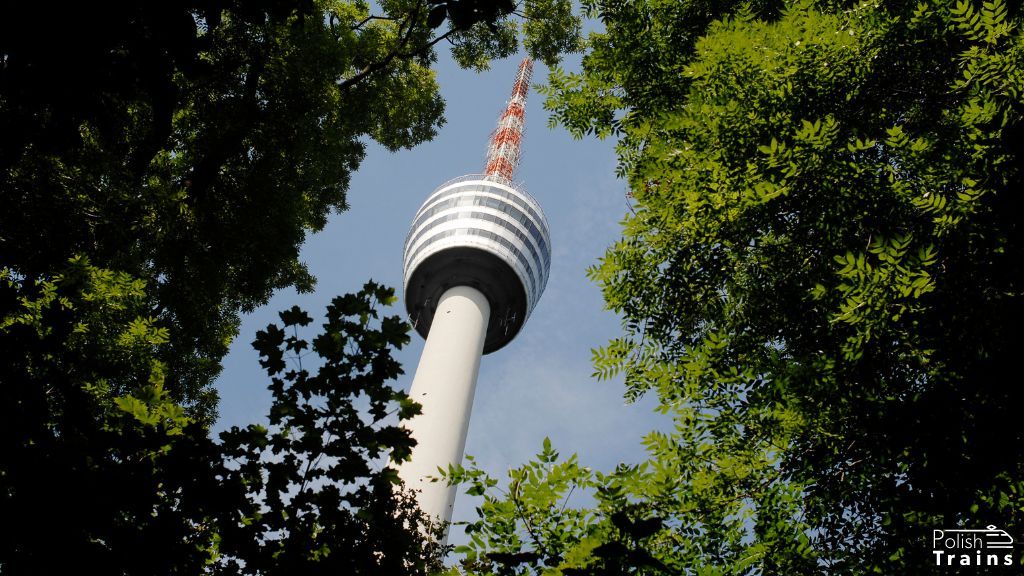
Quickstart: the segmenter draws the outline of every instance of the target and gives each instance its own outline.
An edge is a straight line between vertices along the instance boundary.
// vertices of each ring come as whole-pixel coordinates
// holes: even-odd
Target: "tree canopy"
[[[297,257],[306,233],[322,229],[330,212],[345,210],[345,190],[370,138],[395,151],[431,138],[443,121],[443,106],[431,67],[436,43],[449,40],[461,65],[484,68],[490,58],[509,56],[517,48],[520,11],[527,47],[552,63],[561,49],[572,48],[580,23],[558,2],[507,2],[398,0],[378,3],[328,0],[190,1],[71,4],[54,14],[45,4],[19,3],[4,8],[0,26],[0,187],[5,208],[0,215],[0,263],[17,291],[31,296],[39,284],[62,274],[71,258],[88,257],[93,265],[145,281],[145,315],[169,332],[157,355],[166,366],[168,391],[196,416],[210,420],[216,407],[211,382],[236,330],[238,314],[265,302],[274,290],[288,286],[311,291],[315,281]]]
[[[490,59],[514,54],[521,40],[532,54],[553,63],[561,52],[575,48],[580,24],[565,0],[510,2],[450,0],[174,0],[170,1],[59,4],[13,3],[0,8],[0,404],[0,517],[12,528],[0,544],[0,573],[9,574],[79,571],[122,574],[227,573],[422,573],[438,567],[439,552],[413,503],[397,486],[387,459],[407,456],[411,440],[385,416],[407,417],[417,409],[388,384],[401,371],[389,354],[406,340],[404,323],[395,318],[377,320],[376,303],[392,299],[379,285],[333,302],[324,331],[311,345],[323,364],[315,374],[286,363],[311,346],[297,334],[270,328],[257,339],[276,396],[268,428],[253,426],[208,438],[217,405],[212,383],[240,317],[284,286],[311,291],[315,280],[298,259],[305,234],[323,228],[331,211],[343,211],[350,175],[360,164],[370,139],[394,151],[431,139],[445,118],[432,67],[438,42],[449,41],[458,64],[483,70]],[[307,325],[310,317],[295,309],[281,317],[287,329]]]
[[[647,460],[601,474],[545,448],[538,459],[512,472],[506,490],[474,467],[454,475],[486,498],[464,553],[469,573],[656,574],[801,574],[928,573],[936,569],[930,541],[933,529],[998,527],[1017,536],[1024,525],[1024,435],[1017,418],[1024,404],[1018,373],[1024,255],[1020,224],[1024,122],[1024,17],[1017,3],[944,0],[875,3],[836,1],[723,2],[653,1],[584,3],[605,29],[589,35],[582,73],[553,72],[547,92],[554,120],[575,134],[619,137],[620,174],[627,179],[634,206],[623,222],[623,236],[589,272],[624,323],[624,334],[594,354],[597,377],[625,374],[628,399],[655,393],[675,428],[646,436]],[[565,501],[577,487],[595,499],[593,507]]]
[[[122,328],[117,321],[128,307],[123,304],[142,295],[123,275],[108,275],[79,260],[74,273],[60,278],[3,333],[16,336],[2,341],[9,352],[53,355],[61,360],[51,370],[2,375],[34,391],[33,402],[21,402],[21,413],[2,420],[4,467],[0,482],[0,514],[12,527],[0,543],[0,569],[5,574],[57,574],[80,570],[117,574],[422,574],[440,569],[441,551],[428,521],[409,494],[402,492],[392,463],[406,458],[414,442],[398,422],[419,412],[417,406],[391,384],[403,371],[391,354],[409,341],[407,324],[397,316],[380,317],[380,306],[395,301],[393,290],[370,283],[360,292],[333,299],[320,334],[309,341],[299,331],[313,319],[297,307],[280,314],[283,326],[271,325],[254,340],[274,393],[267,426],[257,424],[229,429],[215,442],[204,425],[189,418],[164,390],[164,373],[152,350],[167,338],[161,329],[138,323]],[[63,412],[46,414],[48,396],[64,396]],[[120,392],[123,383],[132,383],[131,394]],[[61,314],[74,303],[76,315]],[[3,402],[12,399],[5,386]]]

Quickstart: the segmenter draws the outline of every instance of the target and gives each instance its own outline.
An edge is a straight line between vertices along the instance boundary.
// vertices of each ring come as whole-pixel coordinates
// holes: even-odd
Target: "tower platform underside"
[[[490,314],[483,350],[484,355],[500,349],[513,339],[525,321],[527,314],[527,295],[517,273],[500,257],[481,248],[461,246],[446,249],[430,256],[418,265],[406,283],[405,292],[405,302],[417,332],[426,339],[429,333],[441,296],[449,289],[455,286],[470,286],[484,294],[490,304]]]

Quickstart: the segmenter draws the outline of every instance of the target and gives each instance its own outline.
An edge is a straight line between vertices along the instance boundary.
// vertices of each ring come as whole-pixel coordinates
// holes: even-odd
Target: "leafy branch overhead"
[[[497,33],[498,29],[496,24],[499,19],[512,13],[516,7],[512,0],[489,1],[485,0],[427,0],[430,7],[427,23],[430,28],[438,28],[447,19],[450,23],[451,28],[457,30],[466,30],[478,23],[482,23],[489,28],[492,32]]]
[[[0,267],[11,270],[27,294],[36,279],[52,279],[69,259],[82,255],[101,268],[125,273],[146,283],[147,317],[168,331],[169,343],[157,352],[167,371],[167,390],[195,415],[211,421],[217,400],[210,386],[237,328],[239,314],[263,304],[275,290],[289,286],[308,292],[316,282],[297,257],[307,234],[323,228],[331,211],[343,211],[350,177],[364,157],[368,137],[394,151],[431,139],[443,122],[444,107],[432,69],[438,42],[450,42],[460,64],[480,69],[518,49],[520,35],[530,50],[552,62],[579,37],[580,21],[566,9],[570,2],[528,1],[522,6],[531,22],[549,21],[563,34],[536,41],[529,25],[520,34],[513,8],[503,3],[408,0],[371,4],[344,0],[218,0],[214,2],[176,1],[134,5],[73,3],[54,18],[48,5],[20,2],[3,8],[0,17],[0,194],[6,208],[0,215]]]

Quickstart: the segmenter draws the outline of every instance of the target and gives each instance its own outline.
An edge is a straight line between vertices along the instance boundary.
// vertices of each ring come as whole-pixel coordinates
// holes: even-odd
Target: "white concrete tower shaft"
[[[411,388],[410,397],[422,405],[422,413],[406,423],[417,443],[412,460],[403,464],[399,472],[407,486],[419,492],[419,503],[422,510],[438,520],[450,521],[456,490],[445,481],[429,482],[426,477],[439,477],[438,468],[444,469],[462,461],[479,368],[490,314],[490,307],[486,297],[480,291],[468,286],[455,286],[444,293],[439,301]]]

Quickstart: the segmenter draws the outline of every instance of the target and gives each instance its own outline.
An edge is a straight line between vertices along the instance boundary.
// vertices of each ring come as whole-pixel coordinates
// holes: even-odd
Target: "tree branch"
[[[552,556],[534,531],[532,526],[523,511],[517,496],[519,490],[520,482],[517,480],[513,487],[510,496],[520,519],[522,520],[533,543],[535,550],[539,550],[547,559]]]
[[[355,31],[359,30],[363,26],[369,22],[375,20],[392,21],[397,20],[393,17],[383,16],[369,15],[358,23],[351,27],[350,26],[350,30]],[[332,12],[332,19],[334,16]]]
[[[214,137],[215,142],[208,147],[206,155],[198,161],[192,172],[188,186],[192,195],[199,197],[212,185],[222,167],[234,153],[236,153],[255,123],[259,112],[257,94],[260,80],[267,64],[267,57],[261,50],[252,55],[253,61],[249,67],[243,87],[243,93],[237,107],[233,112],[238,120],[234,125]]]
[[[439,42],[450,37],[456,30],[451,29],[427,43],[410,52],[402,52],[410,39],[420,13],[419,9],[408,18],[409,26],[402,36],[397,46],[382,59],[368,65],[353,76],[339,83],[340,89],[347,90],[376,72],[387,67],[393,61],[399,57],[405,59],[420,55],[431,48]],[[405,25],[400,25],[400,30]]]

